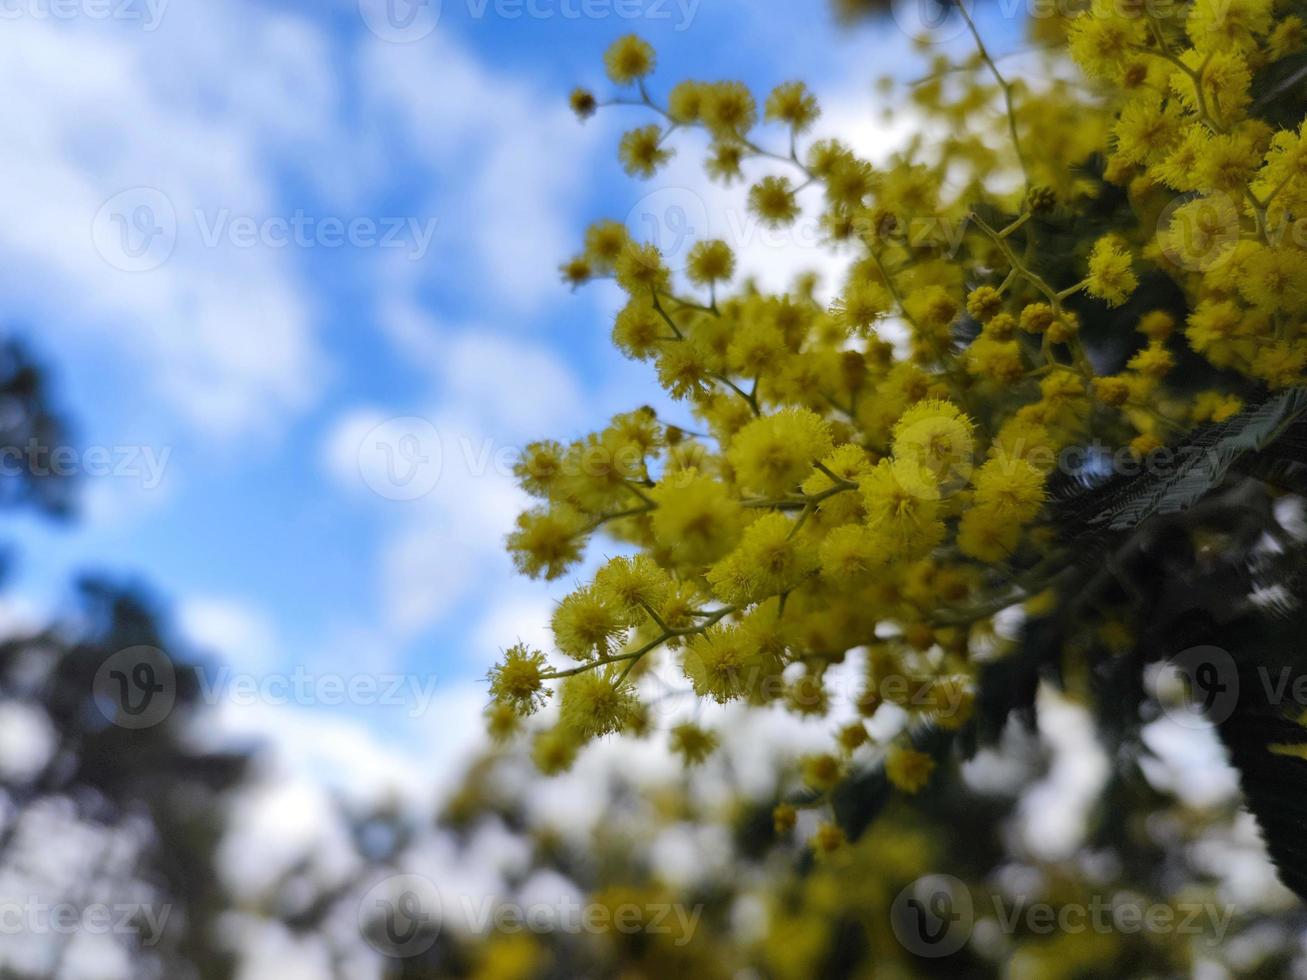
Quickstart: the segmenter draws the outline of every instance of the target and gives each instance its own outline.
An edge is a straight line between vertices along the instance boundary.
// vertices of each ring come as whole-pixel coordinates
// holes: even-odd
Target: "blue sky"
[[[788,78],[806,78],[827,107],[822,127],[875,156],[889,150],[898,132],[880,123],[871,84],[879,73],[908,74],[908,39],[891,25],[837,31],[824,4],[715,0],[534,0],[535,17],[510,0],[445,0],[428,34],[397,44],[371,30],[384,0],[319,0],[319,4],[134,0],[114,19],[95,16],[96,0],[80,0],[69,17],[49,17],[43,0],[27,0],[0,30],[0,70],[14,96],[2,105],[5,227],[0,230],[0,275],[9,321],[55,370],[61,403],[75,420],[78,447],[106,447],[117,462],[143,447],[165,463],[157,487],[146,473],[86,478],[83,518],[67,529],[21,518],[12,617],[31,616],[59,601],[73,571],[94,568],[139,578],[169,603],[185,633],[240,671],[403,672],[439,678],[440,698],[428,727],[475,726],[483,675],[501,644],[543,636],[551,602],[571,583],[537,584],[515,578],[501,542],[523,500],[503,470],[505,454],[539,436],[580,435],[616,412],[659,398],[644,367],[621,360],[606,340],[617,297],[609,285],[570,294],[555,271],[595,217],[683,213],[739,247],[746,270],[779,287],[804,263],[834,274],[840,263],[802,241],[766,241],[741,208],[742,193],[707,186],[692,138],[667,173],[644,185],[621,174],[614,147],[623,128],[647,121],[637,110],[611,110],[581,126],[565,108],[574,83],[605,91],[601,53],[614,38],[635,29],[658,47],[657,92],[683,77],[742,77],[761,95]],[[435,457],[438,440],[439,478],[418,500],[390,499],[379,452]],[[410,734],[405,713],[299,704],[285,710],[336,714],[384,739]],[[142,215],[163,219],[162,252],[118,253]],[[394,242],[333,243],[332,222],[371,221]],[[309,230],[298,243],[278,244],[297,218]],[[266,711],[241,730],[277,729]]]

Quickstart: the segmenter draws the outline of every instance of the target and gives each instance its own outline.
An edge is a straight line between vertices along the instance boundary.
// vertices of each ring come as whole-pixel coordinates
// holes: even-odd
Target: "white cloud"
[[[414,414],[361,405],[344,412],[329,429],[321,447],[322,466],[338,483],[356,493],[370,488],[391,525],[383,534],[377,558],[379,601],[384,628],[393,636],[408,637],[437,624],[482,596],[499,594],[515,578],[502,543],[529,500],[516,486],[511,467],[522,447],[532,439],[565,430],[582,418],[583,395],[570,369],[548,348],[473,329],[442,332],[430,317],[412,305],[392,304],[383,322],[391,324],[387,332],[407,350],[441,352],[426,363],[435,404]]]
[[[451,271],[451,285],[466,279],[477,287],[469,294],[483,307],[501,307],[520,312],[534,309],[542,299],[559,294],[557,262],[574,248],[575,210],[586,187],[587,158],[597,129],[579,127],[561,99],[543,100],[527,81],[485,66],[440,30],[419,44],[395,45],[373,40],[362,48],[360,70],[371,112],[396,123],[422,161],[441,178],[429,212],[440,216],[437,246]]]
[[[312,306],[302,291],[289,255],[264,248],[208,247],[196,213],[268,216],[278,213],[272,147],[287,118],[304,131],[323,127],[332,97],[322,42],[308,25],[238,3],[238,16],[195,8],[173,10],[156,33],[24,18],[8,21],[0,39],[0,82],[12,91],[40,92],[40,99],[10,99],[0,105],[0,124],[6,133],[0,157],[7,178],[0,186],[0,204],[8,218],[0,232],[3,284],[13,304],[41,325],[43,333],[91,343],[113,355],[126,384],[152,392],[205,431],[232,433],[265,426],[309,404],[324,362],[311,328]],[[146,264],[168,257],[150,271],[124,271],[121,244],[142,245],[139,228],[168,228],[175,217],[175,246],[168,255],[167,234],[156,236]],[[275,70],[259,53],[278,52]]]
[[[480,621],[470,632],[467,659],[473,662],[490,664],[504,647],[520,642],[541,650],[552,650],[552,634],[549,627],[555,603],[536,589],[525,590],[521,588],[496,596],[484,612]]]
[[[0,701],[0,778],[18,785],[35,776],[47,763],[54,751],[56,743],[56,734],[46,713],[35,706],[17,701]]]
[[[769,229],[747,207],[748,187],[766,174],[787,177],[796,185],[803,183],[802,173],[794,165],[769,159],[746,161],[744,181],[727,186],[708,180],[702,167],[709,150],[705,134],[679,133],[674,141],[676,156],[652,179],[635,186],[630,196],[633,201],[622,218],[634,237],[657,244],[672,269],[680,269],[696,240],[722,238],[737,254],[736,284],[752,276],[764,290],[783,292],[790,288],[799,272],[814,271],[820,276],[820,294],[829,299],[839,287],[855,253],[845,248],[833,249],[824,241],[820,221],[825,199],[818,185],[809,186],[799,193],[802,214],[789,228]],[[801,152],[818,139],[836,137],[877,166],[904,146],[918,122],[907,112],[888,125],[874,116],[871,95],[845,86],[831,94],[821,93],[824,110],[813,134],[802,141]],[[773,126],[757,136],[760,145],[783,148],[784,135]]]
[[[204,652],[218,656],[222,662],[240,671],[262,671],[274,666],[279,654],[276,628],[271,617],[245,600],[214,596],[193,596],[180,600],[176,612],[179,625],[188,640]]]

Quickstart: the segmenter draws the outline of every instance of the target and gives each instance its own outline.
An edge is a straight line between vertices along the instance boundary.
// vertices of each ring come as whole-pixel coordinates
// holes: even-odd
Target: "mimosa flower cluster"
[[[741,194],[765,225],[786,227],[818,193],[825,239],[857,253],[832,300],[800,269],[784,294],[736,280],[736,257],[726,241],[698,241],[679,269],[617,222],[598,222],[562,273],[571,284],[612,278],[627,296],[613,323],[613,342],[626,356],[644,362],[686,414],[674,421],[640,408],[571,444],[541,440],[524,451],[516,474],[539,505],[520,516],[508,547],[523,574],[551,579],[569,574],[598,533],[629,550],[564,599],[553,614],[554,652],[513,645],[490,674],[492,732],[507,738],[552,699],[557,721],[533,734],[535,762],[548,773],[566,769],[587,742],[613,733],[665,737],[690,766],[711,756],[721,734],[688,723],[658,734],[640,683],[656,662],[674,669],[701,699],[773,706],[820,718],[831,709],[826,673],[853,656],[866,676],[856,705],[864,721],[833,723],[830,752],[801,761],[800,777],[819,806],[853,768],[879,764],[898,791],[916,794],[942,774],[914,736],[925,728],[959,731],[973,712],[978,663],[1004,655],[994,616],[1016,605],[1031,613],[1058,601],[1050,577],[1069,556],[1048,516],[1049,481],[1064,449],[1098,443],[1138,461],[1279,388],[1303,384],[1307,355],[1307,242],[1293,232],[1307,215],[1307,121],[1272,122],[1260,116],[1254,77],[1304,48],[1304,20],[1267,0],[1200,0],[1155,12],[1149,5],[1096,0],[1086,13],[1034,23],[1049,71],[1029,83],[1000,69],[965,11],[977,54],[957,65],[939,57],[906,99],[923,135],[876,166],[836,139],[808,139],[821,114],[817,98],[800,82],[783,82],[762,99],[738,81],[687,81],[654,95],[655,51],[635,35],[618,40],[604,59],[615,95],[576,90],[570,101],[582,119],[610,106],[634,106],[648,116],[620,140],[619,157],[629,174],[650,178],[675,154],[678,134],[699,129],[710,138],[706,175],[728,185],[765,166]],[[893,234],[926,214],[966,228],[959,248]],[[904,718],[895,735],[873,738],[865,723],[891,704]],[[844,837],[832,824],[813,839],[819,851],[841,848]],[[1199,364],[1184,386],[1173,382],[1179,363]],[[1115,643],[1130,642],[1121,623],[1106,623]],[[777,828],[794,826],[793,809],[780,808]]]

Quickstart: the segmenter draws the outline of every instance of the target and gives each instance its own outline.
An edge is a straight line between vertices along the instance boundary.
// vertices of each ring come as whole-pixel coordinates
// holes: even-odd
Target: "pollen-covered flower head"
[[[715,751],[719,744],[719,739],[716,734],[693,723],[687,721],[672,728],[669,741],[671,750],[681,757],[686,766],[694,767],[701,764]]]
[[[630,239],[626,226],[619,222],[608,220],[603,220],[590,225],[585,234],[585,254],[593,266],[601,270],[611,272]]]
[[[733,548],[742,530],[743,510],[722,483],[692,468],[668,475],[649,492],[657,507],[652,513],[651,527],[655,541],[673,560],[692,565],[705,564],[715,561]]]
[[[763,223],[772,228],[784,227],[792,223],[799,215],[799,207],[794,186],[787,176],[768,175],[750,189],[748,200],[750,209]]]
[[[699,285],[706,285],[731,279],[735,265],[735,255],[725,241],[718,240],[704,240],[695,243],[687,257],[686,276],[693,282]]]
[[[797,133],[809,129],[821,113],[815,98],[804,83],[799,81],[792,81],[777,86],[767,99],[765,110],[765,118],[770,121],[782,122],[788,125]]]
[[[1002,295],[994,288],[990,286],[980,286],[973,290],[967,297],[967,310],[969,314],[981,323],[987,323],[1002,310]]]
[[[608,655],[625,635],[632,618],[629,611],[607,599],[594,587],[583,587],[565,597],[556,608],[553,616],[552,627],[556,645],[560,651],[578,660],[584,660]]]
[[[638,703],[631,681],[622,680],[612,667],[584,672],[567,678],[561,686],[559,704],[559,726],[584,741],[619,731],[629,723],[636,714]]]
[[[934,759],[929,755],[914,749],[902,746],[894,746],[887,754],[885,761],[885,771],[890,783],[902,791],[911,794],[919,793],[927,784],[936,766]]]
[[[538,709],[552,692],[544,686],[543,673],[547,666],[544,654],[539,651],[528,649],[524,644],[518,644],[506,649],[500,662],[490,672],[490,694],[494,701],[509,706],[519,715],[529,715]]]
[[[594,589],[597,597],[603,603],[620,609],[627,617],[637,620],[642,619],[646,609],[660,610],[672,592],[673,584],[671,577],[650,556],[641,554],[633,557],[620,557],[612,559],[595,574]]]
[[[700,120],[704,106],[705,86],[700,81],[684,80],[674,86],[668,96],[668,113],[673,120],[680,124],[691,124]]]
[[[704,85],[701,94],[700,117],[713,135],[721,141],[735,141],[744,136],[755,124],[757,117],[756,103],[747,86],[740,82],[719,82]]]
[[[589,521],[585,516],[571,508],[558,506],[524,512],[517,518],[515,531],[509,535],[507,543],[518,571],[531,577],[557,578],[581,558],[584,531]]]
[[[726,602],[741,606],[788,591],[801,583],[805,577],[815,571],[818,563],[814,547],[808,536],[800,533],[795,521],[780,512],[771,512],[760,517],[746,528],[737,548],[708,571],[708,579],[717,595]]]
[[[556,775],[571,768],[575,761],[581,747],[582,742],[573,731],[560,726],[537,733],[531,748],[532,760],[540,772],[546,775]]]
[[[1086,288],[1089,294],[1104,300],[1111,306],[1121,306],[1138,287],[1138,281],[1133,271],[1131,255],[1122,246],[1119,240],[1112,236],[1105,236],[1096,242],[1089,258],[1087,283]]]
[[[747,636],[736,626],[716,625],[690,639],[683,654],[682,664],[685,675],[691,682],[697,695],[722,703],[743,697],[749,687],[756,683],[765,665],[758,651]]]
[[[964,555],[991,566],[1007,561],[1014,553],[1020,541],[1021,526],[1012,520],[1011,516],[995,506],[976,506],[965,511],[960,519],[957,540],[959,551]]]
[[[1163,255],[1180,270],[1205,272],[1217,268],[1231,259],[1241,238],[1242,208],[1229,194],[1213,194],[1184,202],[1164,213],[1157,237],[1157,243]]]
[[[619,285],[633,296],[647,296],[654,292],[665,292],[670,283],[670,272],[664,263],[661,254],[655,245],[648,243],[643,244],[627,242],[615,262],[615,272]]]
[[[658,169],[672,157],[673,151],[664,144],[664,132],[656,123],[628,131],[622,138],[619,147],[619,157],[627,174],[644,178],[652,177]]]
[[[893,430],[893,453],[895,458],[914,462],[926,468],[934,475],[936,483],[942,486],[954,480],[965,480],[971,471],[974,451],[974,422],[951,402],[933,398],[919,401],[900,417]]]
[[[801,762],[801,769],[804,781],[809,786],[820,791],[831,790],[843,776],[843,767],[839,759],[832,754],[824,753],[806,757]]]
[[[654,50],[650,44],[633,33],[620,38],[611,45],[604,56],[606,70],[610,79],[620,85],[629,84],[652,73],[654,69],[656,60]]]
[[[820,570],[824,579],[838,589],[853,589],[865,584],[875,569],[884,564],[887,556],[875,533],[861,522],[839,526],[828,533],[821,543],[819,553]]]
[[[593,93],[587,89],[577,87],[571,93],[569,99],[570,106],[574,113],[582,120],[589,118],[597,111],[597,101]]]
[[[979,506],[991,508],[1009,521],[1019,524],[1027,522],[1038,513],[1045,499],[1045,475],[1027,459],[996,454],[984,463],[975,473],[972,481],[975,488],[975,501]]]
[[[776,495],[792,492],[813,471],[814,463],[831,452],[833,447],[829,424],[813,411],[801,408],[791,408],[750,421],[734,438],[727,455],[742,486],[763,494]]]
[[[869,528],[875,533],[888,558],[898,560],[920,557],[930,551],[944,537],[944,528],[940,515],[940,494],[938,482],[933,472],[913,459],[884,459],[859,481]]]

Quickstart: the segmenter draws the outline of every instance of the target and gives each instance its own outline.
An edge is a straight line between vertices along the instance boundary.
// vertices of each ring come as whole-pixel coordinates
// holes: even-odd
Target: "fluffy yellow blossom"
[[[1144,18],[1108,0],[1094,0],[1091,10],[1081,14],[1072,21],[1069,34],[1071,54],[1089,74],[1112,77],[1118,74],[1135,47],[1142,45],[1147,37],[1147,25]]]
[[[531,752],[533,761],[538,769],[546,775],[555,775],[571,768],[578,754],[582,744],[575,734],[559,727],[539,732],[533,742]]]
[[[1122,305],[1139,285],[1132,268],[1132,258],[1116,239],[1109,236],[1098,240],[1090,254],[1086,287],[1090,294],[1104,300],[1111,306]]]
[[[1137,371],[1144,375],[1156,378],[1164,377],[1174,366],[1174,357],[1162,342],[1152,341],[1131,357],[1127,364],[1130,369]]]
[[[1300,52],[1307,44],[1307,25],[1301,17],[1291,15],[1286,17],[1274,26],[1267,43],[1268,52],[1272,60],[1278,60]]]
[[[888,753],[885,760],[885,769],[887,777],[893,785],[904,792],[912,794],[920,792],[928,783],[936,765],[930,755],[910,748],[895,745]]]
[[[1206,52],[1190,49],[1180,56],[1189,71],[1175,71],[1171,76],[1171,87],[1187,108],[1196,113],[1210,112],[1215,117],[1212,121],[1219,127],[1229,126],[1243,118],[1244,112],[1251,100],[1252,75],[1245,56],[1237,50],[1212,49]]]
[[[1307,379],[1303,369],[1307,366],[1307,343],[1301,342],[1294,344],[1279,342],[1260,349],[1253,360],[1252,370],[1255,375],[1265,380],[1269,387],[1273,389],[1302,385]]]
[[[967,370],[972,374],[1003,385],[1014,385],[1025,376],[1027,369],[1021,347],[1014,339],[999,340],[983,334],[967,348]]]
[[[1027,459],[999,455],[990,459],[977,469],[972,479],[975,489],[974,498],[979,507],[986,507],[1016,523],[1026,523],[1038,513],[1045,499],[1045,476]]]
[[[619,285],[630,294],[644,297],[655,291],[665,291],[670,283],[670,274],[657,247],[653,245],[628,242],[621,251],[614,264],[615,272]]]
[[[585,587],[570,594],[561,601],[555,610],[551,625],[557,647],[562,652],[577,659],[587,659],[597,656],[606,656],[624,636],[630,623],[630,615],[620,607],[608,601],[594,587]]]
[[[586,89],[578,87],[573,90],[569,98],[569,103],[574,113],[582,120],[589,118],[598,110],[597,101],[593,93]]]
[[[1171,335],[1176,326],[1175,318],[1169,313],[1165,311],[1152,311],[1141,318],[1137,326],[1138,331],[1151,340],[1164,341]]]
[[[987,323],[1001,311],[1002,305],[1002,296],[997,290],[989,286],[980,286],[973,290],[967,298],[967,307],[968,313],[981,323]]]
[[[561,686],[559,701],[559,719],[560,727],[582,739],[586,740],[617,732],[629,722],[637,710],[638,703],[632,684],[620,680],[613,667],[589,671],[568,677]]]
[[[648,300],[641,298],[628,303],[617,313],[612,333],[613,343],[627,356],[636,359],[648,359],[658,348],[658,343],[668,337],[669,329]]]
[[[619,148],[619,155],[624,168],[628,174],[645,178],[652,177],[659,167],[671,159],[672,153],[663,143],[663,132],[659,126],[655,124],[628,131],[622,138]]]
[[[680,756],[687,766],[701,765],[718,747],[719,740],[716,734],[697,725],[686,722],[673,727],[670,733],[670,746],[673,752]]]
[[[712,133],[720,140],[735,140],[745,135],[755,124],[757,116],[756,104],[751,93],[742,82],[720,82],[704,86],[701,93],[700,117]]]
[[[1030,303],[1022,309],[1019,320],[1020,328],[1027,333],[1040,334],[1046,332],[1056,319],[1056,312],[1052,306],[1045,302]]]
[[[815,550],[807,536],[796,534],[796,523],[784,514],[772,512],[764,515],[749,525],[736,549],[709,570],[707,577],[715,593],[726,602],[736,605],[743,605],[793,589],[818,567]]]
[[[829,754],[820,754],[803,758],[800,766],[804,782],[809,786],[819,791],[826,791],[835,787],[843,776],[843,765],[836,756]]]
[[[1239,292],[1248,303],[1266,312],[1281,310],[1290,315],[1307,314],[1307,253],[1293,247],[1259,247],[1244,263],[1245,275],[1241,276],[1238,285]]]
[[[673,120],[680,124],[691,124],[700,120],[703,111],[705,92],[703,83],[691,80],[685,80],[674,86],[668,97],[668,113]]]
[[[650,491],[650,496],[657,505],[652,516],[652,530],[655,540],[676,560],[690,564],[704,564],[717,560],[734,546],[742,530],[743,511],[722,483],[691,469],[676,473],[663,480]]]
[[[767,99],[765,110],[765,118],[770,121],[784,122],[797,132],[801,132],[810,128],[821,113],[816,99],[802,82],[795,81],[785,83],[775,88]]]
[[[591,225],[587,230],[585,237],[585,256],[598,269],[611,271],[630,240],[626,226],[617,221],[605,220]]]
[[[864,583],[871,572],[885,561],[886,553],[875,533],[861,523],[842,525],[829,532],[821,543],[819,551],[819,562],[822,575],[838,589],[852,588]]]
[[[814,464],[833,449],[828,423],[812,411],[805,409],[785,409],[780,412],[754,419],[738,433],[732,442],[728,457],[741,485],[762,494],[778,495],[794,491],[800,483],[812,473]]]
[[[1157,97],[1133,100],[1124,107],[1114,127],[1118,154],[1127,161],[1137,164],[1151,164],[1168,154],[1182,138],[1182,117],[1170,103]]]
[[[596,573],[594,581],[594,594],[601,603],[619,610],[630,619],[640,620],[643,611],[649,609],[660,610],[673,589],[672,577],[646,554],[632,557],[620,557],[612,559]]]
[[[693,282],[700,285],[706,285],[731,279],[735,265],[735,257],[729,246],[722,240],[704,240],[695,243],[687,258],[686,275]]]
[[[635,34],[622,36],[610,46],[604,57],[607,73],[610,79],[620,85],[629,84],[652,73],[655,66],[655,54],[652,46]]]
[[[788,177],[780,176],[769,176],[764,178],[750,189],[748,200],[750,209],[764,224],[774,228],[783,227],[792,223],[799,214],[799,207],[794,187]]]
[[[941,484],[957,477],[965,479],[970,472],[974,450],[974,422],[952,403],[939,399],[925,399],[906,411],[894,425],[892,446],[895,458],[914,462],[928,469]]]
[[[1270,32],[1272,20],[1272,0],[1195,0],[1186,19],[1185,29],[1195,48],[1201,51],[1235,48],[1250,50],[1256,46],[1257,38]]]
[[[1114,376],[1097,377],[1093,381],[1093,386],[1096,397],[1106,405],[1113,407],[1119,407],[1125,404],[1131,393],[1131,388],[1128,379]]]
[[[523,513],[517,518],[515,531],[509,535],[507,543],[518,571],[531,577],[557,578],[581,558],[582,536],[588,522],[584,516],[573,510],[556,508],[538,509]]]
[[[715,626],[692,638],[686,646],[682,663],[684,672],[698,695],[723,703],[743,696],[748,688],[759,680],[766,668],[764,659],[745,633],[735,626]]]
[[[778,804],[773,810],[773,821],[775,832],[779,835],[786,834],[793,830],[797,822],[797,812],[794,806],[787,804]]]
[[[839,850],[846,843],[846,834],[837,824],[826,822],[819,825],[813,837],[813,846],[818,852],[827,854]]]
[[[888,557],[893,560],[917,557],[928,551],[943,538],[944,528],[940,515],[938,482],[932,472],[915,461],[895,459],[882,461],[859,481],[869,526],[883,543]]]
[[[1021,526],[997,508],[981,506],[968,509],[960,518],[957,542],[960,551],[967,556],[988,564],[997,564],[1007,560],[1015,550],[1020,540]]]
[[[524,644],[517,644],[504,652],[503,659],[490,672],[490,695],[496,701],[509,706],[519,715],[530,715],[543,704],[551,692],[544,687],[543,673],[547,666],[543,653],[528,649]]]

